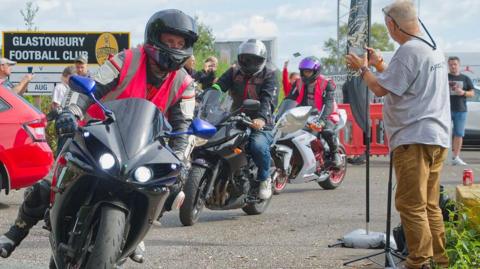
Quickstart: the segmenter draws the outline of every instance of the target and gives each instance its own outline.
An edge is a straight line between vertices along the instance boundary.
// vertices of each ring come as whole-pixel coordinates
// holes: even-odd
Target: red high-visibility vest
[[[113,59],[110,59],[113,65],[119,69],[120,75],[117,87],[102,98],[103,102],[114,100],[128,98],[140,98],[149,100],[157,106],[168,117],[169,107],[174,104],[182,97],[183,93],[193,80],[186,72],[175,71],[168,73],[167,77],[160,87],[156,88],[151,85],[147,85],[147,56],[143,47],[125,50],[125,58],[121,67]],[[103,113],[101,109],[96,103],[88,108],[87,112],[91,118],[104,119]],[[193,98],[193,96],[187,98]],[[148,88],[148,97],[147,95]]]
[[[321,111],[323,104],[323,95],[326,88],[328,84],[329,80],[320,75],[316,78],[314,93],[314,103],[316,108]],[[301,104],[304,97],[306,91],[306,87],[302,80],[298,79],[296,82],[296,87],[299,92],[296,100],[297,104]],[[327,119],[331,120],[335,125],[339,120],[338,107],[336,102],[334,101],[332,114],[328,115]]]

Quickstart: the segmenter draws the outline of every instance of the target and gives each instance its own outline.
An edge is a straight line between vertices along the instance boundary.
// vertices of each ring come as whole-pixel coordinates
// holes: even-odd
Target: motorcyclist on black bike
[[[259,199],[268,199],[272,194],[269,170],[271,162],[270,147],[273,141],[271,132],[272,124],[273,97],[276,89],[275,70],[267,65],[267,53],[265,45],[260,40],[250,39],[239,45],[238,60],[237,64],[226,71],[212,87],[212,88],[226,92],[228,90],[233,100],[232,111],[240,108],[244,99],[254,99],[260,101],[260,109],[252,115],[253,123],[251,126],[255,131],[250,135],[248,149],[258,169],[258,173],[257,177],[260,182],[259,193]]]
[[[182,67],[185,62],[193,53],[193,45],[198,37],[195,20],[178,9],[161,10],[153,15],[146,24],[144,46],[125,50],[112,57],[102,65],[93,77],[96,82],[96,97],[105,101],[127,98],[144,98],[154,103],[167,117],[174,131],[186,131],[192,119],[195,106],[195,93],[193,85],[193,80]],[[43,179],[27,190],[24,201],[20,207],[17,218],[7,233],[0,237],[0,256],[7,258],[27,235],[29,231],[39,220],[43,219],[46,211],[49,207],[50,181]],[[72,137],[75,132],[78,120],[104,117],[101,109],[86,96],[82,96],[76,104],[72,104],[60,114],[56,122],[57,133],[62,136]],[[172,149],[180,160],[185,160],[184,152],[188,142],[186,135],[176,137],[169,142]],[[173,202],[180,190],[179,184],[173,187],[165,205],[165,210],[170,210]],[[143,251],[138,248],[130,257],[137,262],[144,262]]]
[[[334,98],[335,84],[321,75],[321,64],[319,59],[313,56],[304,58],[300,63],[299,67],[301,79],[297,80],[292,89],[288,98],[296,101],[298,105],[315,107],[321,114],[315,124],[320,133],[327,143],[330,150],[330,155],[328,156],[332,163],[337,167],[341,165],[341,157],[338,151],[337,139],[334,130],[335,125],[339,122],[338,108]]]

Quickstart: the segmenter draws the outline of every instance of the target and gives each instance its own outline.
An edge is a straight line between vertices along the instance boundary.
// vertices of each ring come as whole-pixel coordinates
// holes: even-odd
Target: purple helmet
[[[320,71],[321,67],[321,64],[319,59],[313,56],[311,56],[304,58],[299,64],[299,70],[311,70],[315,72],[316,71]]]
[[[321,69],[321,64],[319,59],[313,56],[311,56],[304,58],[299,64],[299,68],[301,77],[304,83],[308,84],[316,80],[316,78],[320,75]],[[309,70],[313,71],[313,75],[309,77],[305,77],[303,71],[305,70]]]

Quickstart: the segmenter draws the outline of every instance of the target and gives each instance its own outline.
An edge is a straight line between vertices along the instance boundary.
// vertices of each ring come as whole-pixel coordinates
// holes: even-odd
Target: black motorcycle
[[[143,239],[158,216],[169,193],[169,187],[176,182],[176,178],[181,169],[181,162],[172,152],[164,139],[181,134],[170,132],[171,128],[161,112],[154,104],[146,100],[136,98],[116,100],[102,104],[96,100],[93,94],[95,90],[95,81],[74,75],[71,80],[73,90],[90,96],[100,105],[105,115],[105,119],[90,121],[83,127],[79,127],[73,138],[69,138],[57,159],[52,186],[52,205],[49,211],[49,218],[51,230],[50,241],[53,252],[50,268],[116,268],[121,265]],[[199,119],[195,119],[187,133],[207,138],[212,136],[216,131],[215,127]]]
[[[218,131],[213,137],[201,143],[197,143],[191,154],[192,162],[188,177],[184,185],[185,199],[180,209],[180,219],[183,225],[190,226],[197,221],[201,212],[204,207],[214,210],[227,210],[240,208],[249,215],[262,214],[268,206],[270,199],[262,200],[258,198],[259,181],[257,181],[257,169],[251,157],[246,151],[246,147],[251,131],[250,126],[251,120],[248,115],[249,111],[257,111],[260,105],[259,101],[253,100],[245,100],[241,109],[229,113],[231,103],[219,91],[209,90],[203,95],[202,103],[199,108],[198,117],[210,122],[217,127]],[[223,98],[225,102],[219,101]]]

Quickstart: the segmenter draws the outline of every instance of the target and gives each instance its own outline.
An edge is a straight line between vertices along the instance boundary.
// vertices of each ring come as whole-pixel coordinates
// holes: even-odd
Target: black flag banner
[[[348,23],[347,46],[347,51],[359,55],[363,55],[366,51],[363,49],[368,45],[369,27],[368,10],[369,4],[369,0],[351,0],[350,10]],[[368,128],[366,124],[369,117],[366,98],[368,93],[369,101],[372,100],[373,96],[367,89],[365,84],[360,77],[358,72],[350,70],[346,82],[343,86],[348,95],[351,108],[355,120],[366,134]]]

